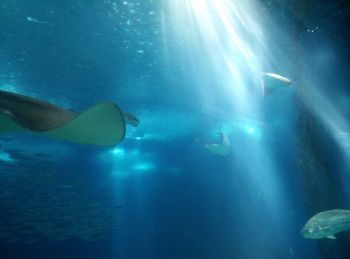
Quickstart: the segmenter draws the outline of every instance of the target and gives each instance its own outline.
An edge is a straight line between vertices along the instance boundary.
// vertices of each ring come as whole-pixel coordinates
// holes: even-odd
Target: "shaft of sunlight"
[[[305,78],[305,83],[311,94],[313,100],[304,100],[304,102],[310,110],[323,125],[327,132],[328,136],[332,138],[341,152],[341,156],[340,161],[342,164],[342,172],[340,172],[342,180],[338,183],[342,186],[344,192],[350,197],[350,192],[347,184],[350,180],[350,175],[348,172],[350,168],[350,125],[347,114],[343,111],[342,107],[326,94],[321,90],[313,86],[314,85],[320,86],[324,82],[318,81],[317,77],[315,78]],[[312,72],[310,70],[310,74],[318,75],[318,73]],[[312,82],[312,84],[306,84],[306,82]]]
[[[180,40],[193,58],[195,63],[200,66],[204,63],[210,63],[215,72],[215,75],[223,88],[235,99],[235,108],[239,110],[249,110],[251,106],[251,102],[249,101],[251,88],[247,87],[247,83],[252,82],[257,82],[262,71],[260,57],[257,52],[262,50],[264,39],[261,27],[256,19],[260,15],[257,15],[252,1],[240,1],[240,2],[225,0],[183,0],[181,1],[170,1],[169,6],[172,20],[171,23],[174,30],[175,37]],[[163,25],[163,30],[168,27]]]
[[[198,96],[202,103],[203,107],[209,106],[213,103],[217,104],[221,98],[229,98],[229,103],[235,110],[258,117],[261,112],[256,105],[256,99],[261,97],[257,93],[261,94],[259,82],[263,67],[266,50],[262,23],[259,19],[264,16],[259,14],[259,9],[253,0],[238,1],[224,0],[178,0],[167,2],[169,14],[163,13],[162,22],[164,41],[172,45],[178,54],[185,57],[186,71],[190,70],[197,88]],[[288,205],[279,174],[278,169],[268,147],[261,141],[255,149],[256,153],[252,158],[245,157],[244,162],[248,172],[241,173],[255,190],[260,190],[255,200],[276,216],[278,213],[277,209]],[[254,136],[256,132],[252,126],[246,129],[249,135]],[[165,47],[165,51],[170,51],[169,45]]]

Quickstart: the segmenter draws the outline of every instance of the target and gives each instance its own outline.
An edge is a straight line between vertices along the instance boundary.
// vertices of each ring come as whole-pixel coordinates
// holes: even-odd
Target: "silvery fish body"
[[[323,238],[328,238],[335,239],[334,234],[345,231],[350,229],[350,210],[344,210],[336,209],[334,210],[330,210],[318,213],[311,218],[305,225],[301,231],[302,236],[306,238],[318,239]]]

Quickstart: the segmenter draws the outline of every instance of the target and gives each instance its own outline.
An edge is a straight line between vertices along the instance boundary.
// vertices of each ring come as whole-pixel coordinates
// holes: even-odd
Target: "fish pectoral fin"
[[[331,235],[327,236],[327,238],[332,239],[336,239],[335,235]]]

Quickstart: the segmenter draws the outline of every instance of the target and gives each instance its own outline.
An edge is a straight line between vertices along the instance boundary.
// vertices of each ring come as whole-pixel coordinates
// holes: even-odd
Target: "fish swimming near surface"
[[[47,102],[23,95],[0,90],[0,133],[17,132],[34,132],[39,134],[82,144],[90,144],[104,146],[113,146],[123,140],[125,135],[125,125],[127,121],[122,112],[117,105],[111,102],[102,102],[80,113],[67,110]]]
[[[345,231],[350,229],[350,210],[333,209],[335,210],[330,210],[318,213],[311,218],[309,220],[302,229],[301,233],[303,237],[313,239],[318,239],[325,238],[336,239],[335,234]]]
[[[289,79],[280,75],[272,73],[262,73],[262,76],[260,80],[261,87],[263,96],[267,96],[273,89],[285,86],[289,86],[292,85],[292,81]]]

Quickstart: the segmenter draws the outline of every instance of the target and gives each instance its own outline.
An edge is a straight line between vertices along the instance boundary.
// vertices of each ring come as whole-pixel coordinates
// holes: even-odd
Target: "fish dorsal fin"
[[[327,236],[327,238],[332,239],[336,239],[335,235],[331,235]]]

